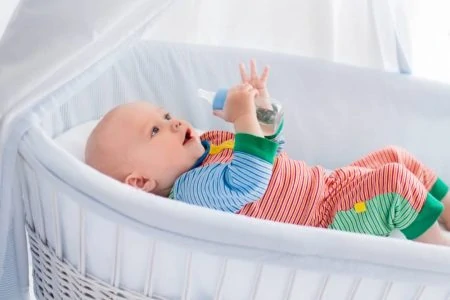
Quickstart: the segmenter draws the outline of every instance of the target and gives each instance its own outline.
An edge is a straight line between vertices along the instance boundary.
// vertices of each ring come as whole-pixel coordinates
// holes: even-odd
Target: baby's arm
[[[267,87],[267,82],[269,75],[269,67],[265,66],[261,76],[258,76],[255,60],[253,58],[250,62],[250,74],[247,74],[244,64],[242,62],[239,66],[241,77],[242,83],[248,83],[252,85],[258,91],[258,95],[255,99],[256,105],[263,108],[273,110],[272,106],[270,102],[270,96]],[[285,142],[283,134],[284,119],[275,133],[272,132],[273,128],[270,126],[260,125],[264,135],[266,138],[279,144],[278,153],[279,153],[283,150]]]
[[[272,174],[273,162],[276,154],[277,144],[262,137],[244,133],[237,133],[235,139],[234,157],[230,163],[220,163],[209,165],[205,167],[196,168],[182,175],[175,183],[173,191],[173,197],[187,203],[206,207],[218,210],[236,213],[248,203],[258,200],[264,195],[270,180]]]
[[[234,152],[234,156],[231,162],[226,164],[216,164],[194,169],[182,175],[175,183],[173,191],[174,198],[185,202],[223,211],[237,212],[246,204],[260,199],[264,194],[271,178],[273,163],[278,145],[274,142],[264,138],[255,113],[255,107],[253,101],[258,92],[249,84],[245,84],[230,89],[225,103],[223,116],[226,121],[233,123],[236,131]]]
[[[260,77],[257,73],[256,63],[254,59],[250,59],[250,74],[247,74],[246,69],[244,64],[242,62],[239,66],[242,83],[245,84],[247,83],[253,86],[258,92],[258,96],[254,99],[257,106],[267,109],[272,109],[272,106],[270,102],[270,96],[267,87],[267,82],[269,75],[269,67],[266,65]]]

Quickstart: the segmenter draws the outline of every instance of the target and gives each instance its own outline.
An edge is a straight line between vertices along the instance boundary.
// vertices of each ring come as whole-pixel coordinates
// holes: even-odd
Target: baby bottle
[[[269,99],[272,106],[272,110],[256,106],[256,113],[258,121],[263,125],[270,128],[274,132],[276,132],[280,125],[283,118],[284,112],[279,102],[272,98]],[[213,110],[222,110],[227,97],[227,89],[220,89],[215,92],[206,91],[202,89],[198,89],[198,96],[206,100],[211,104],[212,104]]]

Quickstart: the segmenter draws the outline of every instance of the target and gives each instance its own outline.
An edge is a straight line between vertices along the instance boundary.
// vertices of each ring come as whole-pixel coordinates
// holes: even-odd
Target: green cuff
[[[447,185],[439,178],[437,178],[436,182],[435,182],[430,191],[430,194],[436,198],[437,200],[441,201],[448,192],[449,189]]]
[[[414,221],[406,228],[400,231],[405,235],[407,239],[412,240],[417,238],[427,231],[432,225],[436,222],[443,211],[444,207],[442,203],[429,193],[428,193],[424,204],[422,208]]]
[[[283,130],[284,124],[284,117],[283,119],[280,124],[280,125],[277,130],[273,135],[265,136],[266,139],[271,140],[275,139],[281,132]]]
[[[264,138],[249,134],[243,133],[237,133],[235,136],[235,142],[234,151],[242,152],[253,155],[262,159],[270,163],[273,163],[275,158],[278,145],[276,142],[271,141]]]

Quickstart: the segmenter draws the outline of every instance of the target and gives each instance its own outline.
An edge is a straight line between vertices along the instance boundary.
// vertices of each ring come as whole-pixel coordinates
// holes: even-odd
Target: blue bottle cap
[[[222,110],[224,106],[226,98],[227,98],[227,89],[219,89],[216,93],[216,94],[213,100],[213,110]]]

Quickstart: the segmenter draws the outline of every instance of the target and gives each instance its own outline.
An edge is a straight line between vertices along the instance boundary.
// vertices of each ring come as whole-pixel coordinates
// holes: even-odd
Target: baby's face
[[[130,145],[129,153],[135,158],[135,168],[142,174],[150,176],[158,180],[158,184],[162,187],[172,186],[177,177],[191,168],[199,157],[203,154],[205,150],[201,144],[199,137],[192,126],[187,122],[176,118],[163,109],[150,105],[146,105],[142,110],[136,111],[139,120],[132,129],[137,134],[136,138],[136,142]]]
[[[144,190],[164,195],[168,192],[177,178],[192,167],[196,161],[205,151],[196,132],[188,122],[175,118],[163,109],[144,102],[138,102],[124,105],[112,111],[110,116],[105,116],[98,131],[110,132],[96,138],[105,141],[101,146],[104,150],[116,153],[114,161],[116,165],[112,170],[117,173],[117,168],[121,168],[120,173],[120,180]],[[123,160],[123,163],[117,163],[117,160]],[[102,129],[103,126],[109,130]]]

